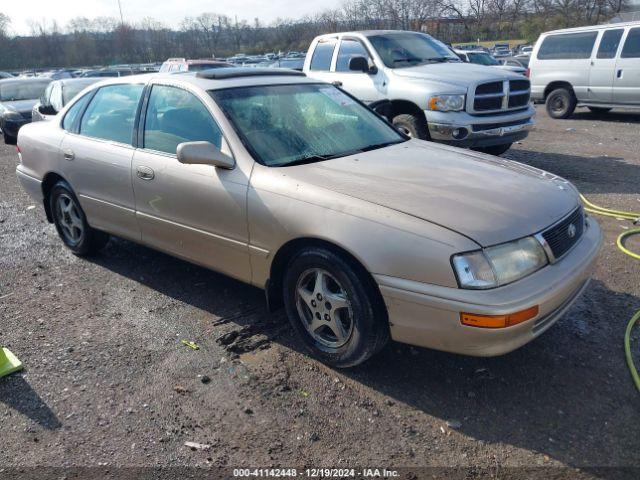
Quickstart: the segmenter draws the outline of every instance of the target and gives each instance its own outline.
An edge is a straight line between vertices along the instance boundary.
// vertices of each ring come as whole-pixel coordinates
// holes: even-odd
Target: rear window
[[[334,50],[336,45],[336,39],[332,39],[327,41],[322,41],[317,44],[313,54],[310,66],[310,70],[321,71],[328,71],[330,68]]]
[[[621,56],[623,58],[640,58],[640,28],[634,28],[629,31],[626,39]]]
[[[568,34],[555,35],[551,35],[545,38],[538,52],[537,58],[543,60],[574,59],[586,59],[590,58],[598,33],[594,32],[584,32]]]

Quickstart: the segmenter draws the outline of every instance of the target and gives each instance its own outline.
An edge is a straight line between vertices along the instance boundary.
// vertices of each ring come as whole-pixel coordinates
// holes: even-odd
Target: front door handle
[[[74,160],[75,156],[75,155],[73,151],[69,149],[65,149],[63,152],[64,159],[70,161]]]
[[[137,176],[141,179],[146,180],[148,181],[153,179],[154,177],[154,171],[150,167],[144,166],[138,166],[137,169]]]
[[[617,78],[622,78],[623,71],[622,69],[618,69],[617,72]]]

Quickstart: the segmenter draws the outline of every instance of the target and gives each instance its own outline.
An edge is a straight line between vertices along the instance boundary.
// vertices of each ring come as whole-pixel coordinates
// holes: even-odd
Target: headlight
[[[477,251],[456,255],[451,259],[461,288],[476,289],[487,289],[507,284],[524,277],[547,265],[548,260],[540,243],[533,237],[527,237],[519,240]]]
[[[444,111],[460,111],[464,109],[465,103],[465,95],[440,95],[436,96],[430,97],[428,104],[429,110]]]

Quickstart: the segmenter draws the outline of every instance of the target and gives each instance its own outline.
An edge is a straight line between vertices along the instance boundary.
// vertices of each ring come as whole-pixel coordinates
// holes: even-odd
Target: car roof
[[[318,80],[308,78],[302,72],[284,69],[268,68],[224,67],[196,72],[164,73],[152,73],[121,77],[110,78],[99,83],[100,86],[116,84],[163,82],[178,84],[188,84],[206,90],[214,90],[239,87],[266,85],[295,84],[307,84],[318,83]]]
[[[27,82],[32,83],[49,83],[52,81],[50,78],[38,77],[28,77],[16,78],[12,78],[0,79],[0,84],[4,85],[12,83],[23,83]]]
[[[610,29],[630,27],[640,27],[640,21],[634,21],[630,22],[625,22],[605,24],[590,26],[579,27],[563,29],[556,30],[545,32],[541,35],[555,34],[562,33],[569,33],[589,31],[606,29]]]
[[[339,32],[327,34],[319,35],[317,38],[321,39],[326,38],[333,38],[345,36],[366,37],[377,35],[402,34],[410,33],[419,34],[426,34],[423,32],[419,32],[404,30],[363,30],[361,31],[351,31]]]

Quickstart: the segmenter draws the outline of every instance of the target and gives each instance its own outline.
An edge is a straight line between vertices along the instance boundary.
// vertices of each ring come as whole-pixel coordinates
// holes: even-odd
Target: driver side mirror
[[[235,160],[231,157],[225,154],[217,147],[211,143],[206,141],[198,141],[196,142],[188,142],[180,143],[177,148],[177,157],[179,162],[185,164],[192,164],[211,165],[218,168],[227,169],[233,169],[235,165]]]
[[[58,112],[52,107],[54,106],[48,105],[43,104],[38,107],[38,110],[41,114],[46,115],[56,115]]]
[[[350,71],[354,71],[359,72],[373,74],[377,73],[377,69],[375,66],[369,67],[368,61],[365,57],[361,56],[356,56],[349,59],[348,67]]]

